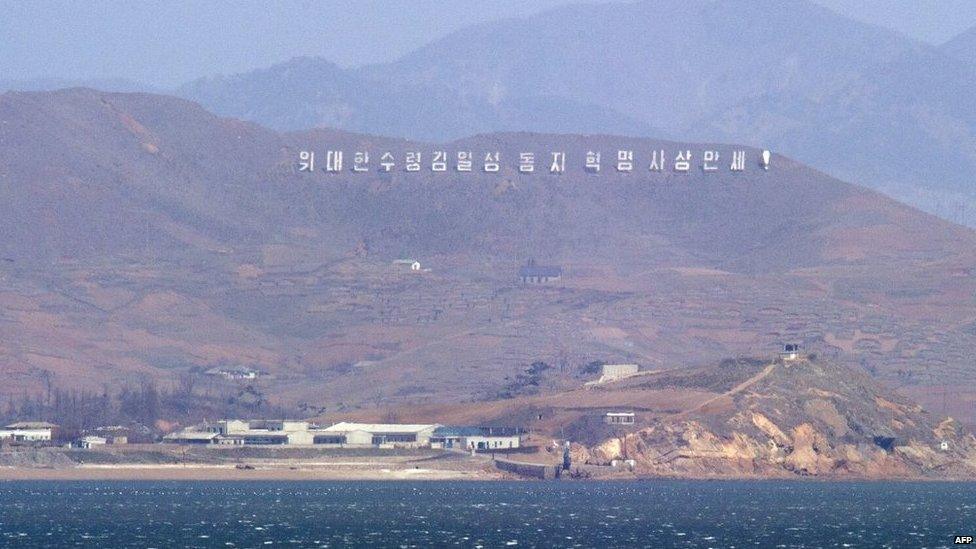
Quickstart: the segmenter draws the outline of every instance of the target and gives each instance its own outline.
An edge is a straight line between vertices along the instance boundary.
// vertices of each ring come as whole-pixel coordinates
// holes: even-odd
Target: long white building
[[[324,444],[337,444],[349,446],[362,446],[369,445],[383,447],[416,447],[429,446],[434,432],[439,424],[382,424],[341,422],[317,431],[315,436]]]
[[[509,429],[497,429],[474,427],[445,427],[439,424],[404,424],[340,422],[322,429],[305,421],[287,420],[223,420],[212,423],[207,423],[168,434],[164,438],[164,442],[181,444],[228,445],[278,445],[301,446],[405,448],[427,447],[484,450],[501,450],[518,448],[520,444],[519,432]]]
[[[164,438],[164,442],[184,444],[258,445],[313,445],[313,433],[308,422],[297,420],[222,420],[214,423],[208,423],[168,434]]]
[[[53,431],[57,426],[47,422],[18,422],[6,426],[0,430],[0,439],[6,439],[18,442],[50,442],[53,437]]]

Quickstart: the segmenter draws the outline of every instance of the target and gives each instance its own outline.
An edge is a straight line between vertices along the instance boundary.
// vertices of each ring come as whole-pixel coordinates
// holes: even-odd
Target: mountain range
[[[503,131],[595,133],[738,143],[771,148],[839,177],[875,188],[955,222],[976,223],[972,174],[976,172],[976,111],[970,98],[976,81],[971,31],[941,47],[926,45],[887,30],[850,20],[804,0],[736,2],[658,0],[563,7],[529,17],[487,23],[453,33],[391,63],[343,70],[321,59],[298,58],[270,68],[237,75],[201,79],[181,87],[177,94],[197,101],[218,114],[253,120],[280,130],[328,127],[415,139],[443,141],[482,132]]]
[[[942,52],[962,62],[967,64],[972,68],[976,68],[976,27],[962,33],[940,47]]]
[[[445,141],[480,133],[507,131],[623,135],[666,139],[740,143],[776,150],[842,179],[868,186],[959,224],[976,225],[976,196],[971,179],[976,170],[976,110],[971,99],[976,80],[976,28],[940,46],[927,45],[882,28],[849,19],[806,0],[777,1],[647,0],[630,3],[587,4],[561,7],[530,16],[475,25],[439,39],[389,64],[343,69],[324,59],[301,57],[248,73],[203,78],[183,85],[174,93],[198,102],[217,114],[250,120],[284,132],[320,127],[430,141]],[[50,81],[0,83],[0,88],[49,89],[79,85],[114,91],[157,91],[128,81]]]

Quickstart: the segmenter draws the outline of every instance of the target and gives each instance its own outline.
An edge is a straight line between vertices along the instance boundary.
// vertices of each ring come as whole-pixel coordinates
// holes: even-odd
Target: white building
[[[50,442],[53,437],[53,431],[57,426],[47,422],[28,422],[17,422],[6,426],[0,430],[0,439],[6,439],[17,442]]]
[[[162,440],[168,443],[187,444],[242,445],[269,445],[359,447],[375,446],[388,448],[393,447],[426,447],[431,445],[431,438],[438,424],[376,424],[343,422],[324,428],[318,428],[305,421],[289,420],[222,420],[191,427],[166,435]],[[476,448],[481,441],[494,447],[502,447],[494,438],[490,437],[474,442]],[[517,447],[518,439],[505,438],[505,447]]]
[[[168,434],[164,438],[164,442],[183,444],[259,445],[312,445],[314,436],[307,421],[295,420],[222,420],[215,423],[208,423]]]
[[[232,380],[255,380],[263,374],[260,371],[245,367],[239,367],[235,368],[212,368],[206,371],[206,375],[221,377]]]
[[[97,436],[83,436],[78,442],[78,447],[85,449],[89,449],[94,447],[101,446],[105,445],[107,442],[106,438]]]
[[[168,434],[163,437],[163,442],[168,443],[185,445],[206,444],[210,444],[215,443],[219,435],[216,433],[203,431],[199,431],[191,429],[185,429]]]
[[[327,429],[317,430],[313,432],[313,443],[316,445],[321,445],[341,447],[367,447],[373,445],[373,434],[367,431],[358,429],[343,431],[331,430]]]
[[[429,446],[434,430],[441,426],[437,424],[374,424],[341,422],[324,429],[315,430],[316,438],[320,438],[325,444],[326,437],[336,437],[332,440],[341,440],[337,437],[345,437],[343,444],[351,445],[355,444],[360,445],[365,444],[368,436],[370,445],[384,447],[418,447]]]
[[[478,450],[505,450],[519,448],[521,440],[519,433],[515,429],[475,427],[454,427],[446,426],[435,429],[430,440],[432,446],[446,448],[458,448]]]

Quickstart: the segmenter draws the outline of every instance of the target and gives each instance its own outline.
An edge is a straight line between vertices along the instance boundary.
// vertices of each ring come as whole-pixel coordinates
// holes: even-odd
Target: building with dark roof
[[[544,265],[537,265],[534,260],[530,260],[527,264],[519,268],[518,274],[520,281],[524,284],[542,284],[557,281],[561,278],[562,272],[562,268],[558,266]]]

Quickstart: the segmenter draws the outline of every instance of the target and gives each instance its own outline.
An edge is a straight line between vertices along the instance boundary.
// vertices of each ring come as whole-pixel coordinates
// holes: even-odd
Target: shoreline
[[[489,468],[472,469],[468,470],[382,467],[363,467],[359,464],[332,463],[325,466],[296,467],[290,466],[258,465],[251,469],[241,469],[231,464],[137,464],[81,465],[74,467],[44,467],[0,466],[0,483],[22,481],[187,481],[195,482],[226,481],[457,481],[465,482],[504,481],[620,482],[637,481],[798,482],[861,483],[884,482],[976,483],[976,479],[915,477],[870,478],[860,477],[811,477],[713,476],[679,476],[603,475],[592,478],[540,479],[512,474]]]
[[[581,464],[571,468],[571,473],[557,476],[557,465],[540,454],[504,454],[498,457],[437,449],[365,449],[349,450],[294,448],[180,448],[147,444],[141,445],[108,446],[95,449],[32,448],[26,447],[0,452],[0,481],[374,481],[502,481],[555,480],[588,482],[613,481],[780,481],[805,482],[976,482],[976,478],[959,477],[950,474],[873,476],[849,475],[792,475],[780,470],[768,474],[730,469],[712,472],[705,469],[689,472],[633,471],[605,466]]]
[[[289,481],[314,480],[388,480],[392,481],[413,480],[423,481],[438,480],[503,480],[512,478],[502,473],[485,470],[468,471],[443,469],[373,468],[343,467],[273,467],[257,466],[252,469],[240,469],[233,465],[85,465],[74,467],[53,468],[35,467],[0,467],[0,482],[15,481],[152,480],[218,481],[276,480]]]

